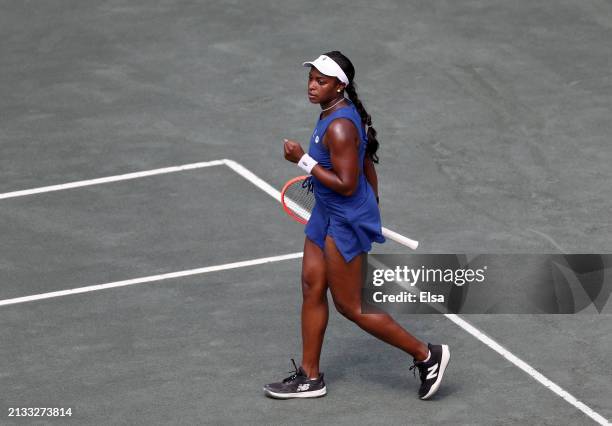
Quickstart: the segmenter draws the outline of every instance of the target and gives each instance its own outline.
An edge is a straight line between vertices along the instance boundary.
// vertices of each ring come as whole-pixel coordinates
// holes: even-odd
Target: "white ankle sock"
[[[431,353],[428,349],[428,355],[426,359],[420,362],[425,362],[429,361],[429,360],[431,356]]]

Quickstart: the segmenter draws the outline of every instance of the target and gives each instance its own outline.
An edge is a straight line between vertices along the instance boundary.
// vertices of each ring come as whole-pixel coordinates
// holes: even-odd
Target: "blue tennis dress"
[[[354,193],[349,196],[342,195],[325,186],[312,175],[311,178],[316,202],[309,220],[305,228],[305,235],[324,251],[325,236],[330,235],[333,239],[338,249],[347,263],[360,253],[371,251],[372,242],[384,243],[385,239],[381,231],[381,221],[380,214],[373,189],[367,181],[363,169],[367,140],[364,127],[361,122],[360,116],[354,105],[347,98],[348,106],[336,110],[323,119],[319,119],[311,137],[308,154],[323,167],[327,169],[332,169],[329,150],[323,145],[323,138],[328,127],[334,119],[344,118],[351,120],[359,132],[360,137],[359,154],[359,172],[358,185]]]

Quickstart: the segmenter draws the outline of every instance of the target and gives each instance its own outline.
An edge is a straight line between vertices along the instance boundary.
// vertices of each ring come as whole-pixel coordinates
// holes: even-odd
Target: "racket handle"
[[[402,235],[388,229],[382,226],[382,233],[385,237],[390,239],[398,243],[408,247],[414,250],[416,250],[420,242],[407,238]]]

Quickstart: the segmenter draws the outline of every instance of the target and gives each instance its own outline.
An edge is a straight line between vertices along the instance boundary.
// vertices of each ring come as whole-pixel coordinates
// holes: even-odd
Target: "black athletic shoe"
[[[291,359],[295,370],[294,374],[286,378],[281,382],[268,384],[264,386],[263,390],[267,396],[278,399],[301,398],[307,398],[320,397],[326,395],[326,387],[323,378],[322,372],[317,379],[309,379],[301,367],[297,367],[293,359]]]
[[[436,345],[428,344],[428,347],[431,354],[430,359],[426,362],[420,362],[414,361],[414,365],[410,367],[410,371],[418,368],[421,381],[421,385],[419,391],[419,395],[420,399],[424,400],[428,399],[436,393],[439,388],[442,381],[443,375],[450,359],[450,352],[447,345]]]

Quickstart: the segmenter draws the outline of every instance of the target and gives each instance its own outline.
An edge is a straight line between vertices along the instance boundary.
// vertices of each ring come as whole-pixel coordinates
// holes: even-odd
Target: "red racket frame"
[[[285,203],[285,193],[289,187],[297,182],[303,181],[310,176],[305,175],[303,176],[298,176],[289,180],[290,181],[286,182],[281,191],[281,203],[284,210],[288,215],[298,222],[302,224],[307,224],[307,220],[292,211]]]

